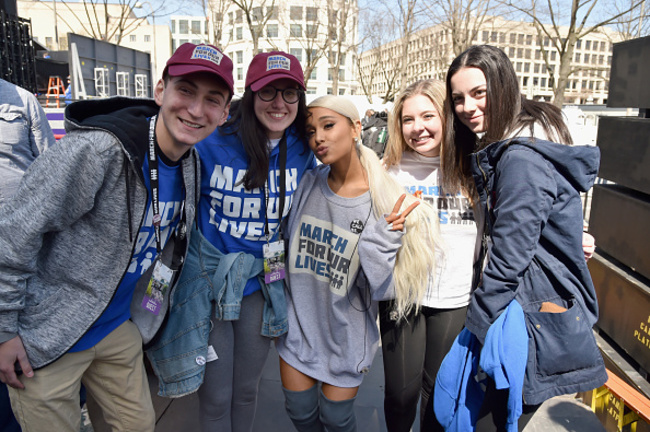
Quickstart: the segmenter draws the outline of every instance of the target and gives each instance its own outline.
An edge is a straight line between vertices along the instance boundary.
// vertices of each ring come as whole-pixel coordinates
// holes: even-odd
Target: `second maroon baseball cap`
[[[233,65],[231,59],[214,46],[206,44],[197,45],[190,43],[185,43],[178,47],[174,53],[167,62],[162,75],[168,74],[171,76],[181,76],[196,72],[206,72],[215,74],[219,77],[227,84],[231,95],[234,93]]]
[[[295,56],[279,51],[257,54],[250,63],[246,76],[245,87],[250,87],[252,91],[257,91],[271,82],[276,80],[285,78],[290,79],[297,83],[305,91],[304,76],[302,68],[298,60]]]

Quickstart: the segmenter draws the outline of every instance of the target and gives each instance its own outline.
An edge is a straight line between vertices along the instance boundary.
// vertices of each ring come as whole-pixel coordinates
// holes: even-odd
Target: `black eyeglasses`
[[[269,102],[273,101],[276,97],[278,92],[281,92],[283,100],[287,103],[292,104],[297,103],[300,98],[302,92],[300,89],[292,88],[279,89],[269,85],[264,87],[257,92],[257,94],[262,101]]]

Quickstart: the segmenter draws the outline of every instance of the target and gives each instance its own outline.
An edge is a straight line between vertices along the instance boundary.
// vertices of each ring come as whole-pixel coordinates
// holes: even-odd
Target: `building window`
[[[151,35],[144,35],[144,42],[149,43],[151,42]]]
[[[332,95],[333,93],[333,92],[332,88],[327,88],[327,93],[328,95]]]
[[[339,95],[345,95],[345,89],[339,89]]]
[[[243,11],[240,9],[239,9],[235,11],[235,23],[238,24],[243,22]]]
[[[514,47],[510,47],[509,50],[508,55],[510,58],[514,58],[516,51],[515,53],[515,49]]]
[[[243,69],[242,67],[238,67],[237,70],[237,80],[242,80],[243,78]]]
[[[278,24],[268,24],[267,27],[267,37],[272,38],[277,38],[278,36]]]
[[[582,42],[581,40],[577,40],[576,45],[576,49],[581,49]]]
[[[290,27],[290,35],[293,37],[301,38],[302,36],[302,25],[298,24],[291,24]]]
[[[242,40],[243,38],[243,27],[237,27],[236,30],[236,40]]]
[[[345,69],[339,69],[339,75],[338,73],[339,79],[339,81],[345,81]]]
[[[510,36],[510,44],[515,44],[516,42],[516,35],[515,33],[511,33]]]
[[[555,61],[557,57],[557,53],[556,51],[552,51],[551,54],[551,60],[554,61]]]
[[[171,20],[171,33],[176,33],[176,22],[175,20]]]
[[[505,44],[506,38],[506,34],[504,33],[499,33],[499,43],[501,44]]]
[[[530,63],[526,62],[528,63],[524,63],[524,73],[529,73],[530,71]]]
[[[580,55],[581,57],[580,53],[576,53],[575,58],[575,62],[578,63],[580,62]]]
[[[293,20],[302,20],[303,9],[302,6],[290,6],[290,19]]]
[[[277,20],[278,18],[278,8],[274,6],[272,7],[267,7],[267,14],[271,20]]]
[[[585,50],[590,50],[591,48],[591,41],[589,40],[588,39],[585,43]]]
[[[526,45],[530,45],[532,44],[533,36],[529,34],[527,35],[526,36]]]
[[[312,87],[307,87],[306,94],[316,94],[316,88]]]
[[[487,31],[482,31],[482,39],[484,42],[488,42],[489,36],[489,32]]]
[[[243,51],[237,51],[236,54],[236,58],[237,64],[242,64],[243,62]]]
[[[539,73],[540,69],[540,64],[535,64],[534,67],[534,73]]]
[[[233,23],[234,16],[233,12],[229,12],[228,17],[228,21],[229,25],[232,25]]]
[[[541,87],[544,88],[546,87],[546,78],[544,77],[542,78],[541,79]]]
[[[310,79],[312,80],[316,80],[317,78],[317,69],[318,68],[314,67],[310,75]]]
[[[192,34],[197,35],[201,34],[201,21],[196,21],[196,20],[191,22],[191,26]]]
[[[588,64],[590,59],[590,55],[588,54],[584,54],[584,63],[587,63]]]
[[[522,64],[521,62],[517,62],[516,65],[515,70],[516,68],[516,72],[521,72],[522,70]]]
[[[305,37],[315,39],[317,36],[318,24],[306,24],[305,35]]]
[[[130,35],[129,40],[130,38],[130,42],[136,42],[136,35]]]
[[[254,7],[252,10],[252,20],[254,21],[258,21],[262,20],[263,16],[262,15],[262,7]]]
[[[179,20],[179,34],[187,34],[189,33],[188,22],[187,20]]]
[[[524,43],[524,39],[525,35],[523,34],[518,34],[518,39],[517,41],[519,45],[523,45]]]
[[[315,7],[306,7],[306,18],[305,16],[306,21],[317,21],[318,19],[318,9]]]
[[[291,48],[289,53],[296,57],[299,62],[302,62],[302,49],[300,48]]]

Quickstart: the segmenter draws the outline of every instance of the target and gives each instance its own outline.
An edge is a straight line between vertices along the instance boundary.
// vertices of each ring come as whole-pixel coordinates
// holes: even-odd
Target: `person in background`
[[[13,196],[25,171],[38,156],[49,147],[55,143],[55,139],[44,112],[35,96],[26,90],[7,81],[0,79],[0,207]],[[8,432],[21,431],[11,409],[6,384],[0,383],[0,430]]]
[[[379,336],[376,324],[379,300],[395,298],[397,318],[405,317],[424,293],[415,281],[429,276],[436,264],[431,251],[438,240],[437,225],[433,208],[404,193],[403,189],[384,169],[374,153],[360,143],[361,125],[358,112],[352,102],[341,96],[323,96],[310,103],[307,125],[310,147],[323,164],[306,174],[295,196],[294,206],[288,220],[288,277],[287,281],[289,332],[276,341],[287,412],[298,431],[355,431],[354,401],[364,375],[369,370],[378,347]]]
[[[36,159],[25,174],[15,195],[0,208],[0,359],[0,380],[8,385],[13,412],[25,430],[76,432],[80,430],[79,389],[82,382],[101,408],[104,420],[116,431],[154,431],[155,417],[142,356],[142,334],[154,334],[166,312],[167,304],[160,301],[173,286],[175,274],[187,251],[186,225],[193,225],[199,162],[193,147],[226,120],[233,91],[232,61],[212,45],[181,45],[168,61],[161,80],[155,85],[154,100],[119,98],[78,102],[66,107],[67,135]],[[138,300],[135,310],[131,308],[132,299]],[[138,327],[129,319],[139,317]]]

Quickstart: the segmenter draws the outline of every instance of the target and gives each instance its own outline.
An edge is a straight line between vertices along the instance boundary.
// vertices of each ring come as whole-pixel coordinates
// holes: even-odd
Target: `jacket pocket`
[[[21,114],[13,112],[0,112],[0,131],[2,131],[2,144],[5,146],[12,146],[24,144],[24,140],[28,129],[27,123],[24,119]]]
[[[567,309],[563,312],[539,312],[539,307],[532,311],[529,304],[525,313],[530,342],[529,367],[533,366],[535,375],[540,376],[550,376],[588,368],[595,365],[595,360],[599,358],[599,352],[593,334],[586,321],[580,305],[574,299],[564,300],[562,307]]]

